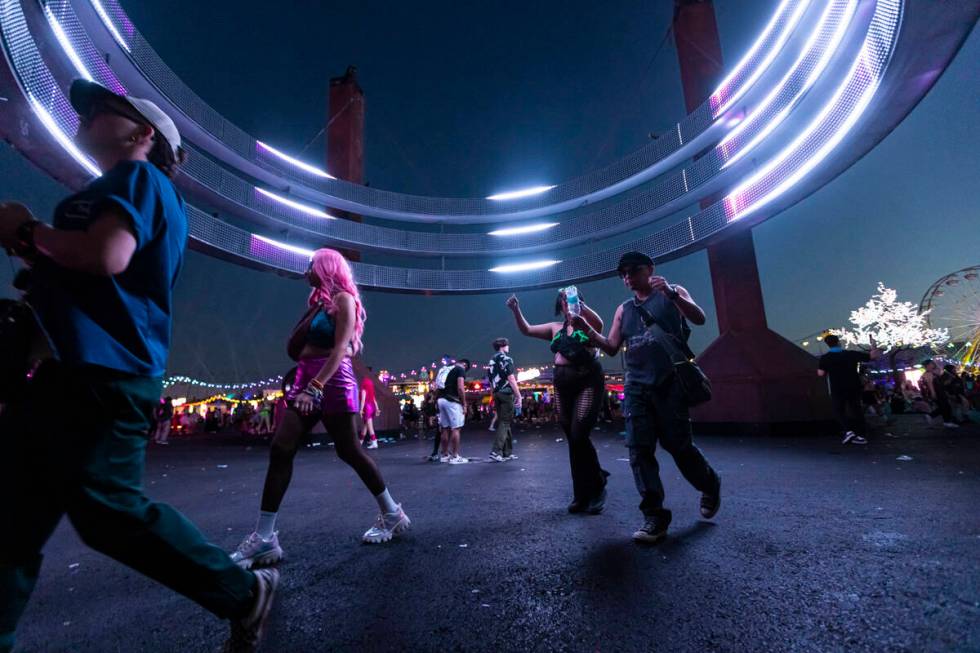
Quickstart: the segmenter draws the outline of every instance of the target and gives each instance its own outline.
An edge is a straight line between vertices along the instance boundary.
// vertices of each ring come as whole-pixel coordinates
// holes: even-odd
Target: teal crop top
[[[335,344],[335,326],[332,319],[326,311],[320,310],[310,324],[307,340],[312,345],[325,349],[332,349]]]

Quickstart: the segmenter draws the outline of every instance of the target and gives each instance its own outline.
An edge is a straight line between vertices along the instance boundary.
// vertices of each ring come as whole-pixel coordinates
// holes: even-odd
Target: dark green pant
[[[243,616],[251,606],[255,575],[236,566],[222,549],[208,543],[197,528],[171,506],[150,501],[143,493],[142,478],[147,437],[161,389],[160,379],[133,376],[97,367],[73,367],[49,361],[37,371],[25,400],[9,405],[0,419],[0,493],[11,518],[0,541],[0,651],[12,646],[15,628],[36,582],[41,564],[41,549],[65,514],[85,543],[201,604],[220,618]]]
[[[511,424],[513,420],[515,399],[513,393],[508,393],[496,392],[494,395],[495,406],[497,417],[496,433],[492,449],[492,451],[505,457],[511,455],[512,451],[512,435]]]

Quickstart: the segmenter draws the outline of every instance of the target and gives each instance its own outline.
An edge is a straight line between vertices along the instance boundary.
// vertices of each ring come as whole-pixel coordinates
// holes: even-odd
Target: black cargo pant
[[[657,443],[671,455],[685,479],[696,489],[703,493],[714,493],[718,490],[719,479],[701,451],[693,443],[689,411],[678,383],[669,380],[659,386],[628,383],[625,389],[625,407],[628,445],[630,453],[630,463],[637,489],[641,496],[640,510],[648,519],[669,511],[664,510],[664,491],[655,454]]]

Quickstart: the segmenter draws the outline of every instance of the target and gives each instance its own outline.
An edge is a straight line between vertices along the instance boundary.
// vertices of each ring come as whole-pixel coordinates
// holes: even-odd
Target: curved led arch
[[[722,200],[680,222],[623,245],[585,255],[543,262],[548,267],[500,274],[514,263],[502,262],[493,270],[447,270],[386,267],[361,263],[353,264],[359,282],[367,287],[440,292],[475,292],[546,286],[608,275],[623,248],[638,248],[660,258],[676,256],[699,246],[734,222],[755,222],[802,198],[843,170],[887,134],[888,130],[914,106],[948,62],[977,17],[977,11],[958,6],[943,12],[912,0],[878,0],[857,56],[827,99],[816,97],[813,102],[822,105],[814,118],[766,163]],[[196,245],[217,255],[300,274],[311,250],[238,229],[190,206],[191,232]],[[22,33],[8,38],[9,24],[3,23],[3,50],[11,71],[30,71],[31,79],[19,83],[27,105],[66,155],[81,165],[68,147],[73,145],[67,135],[72,121],[64,118],[66,101],[50,78],[50,73],[38,67],[38,59],[11,52],[12,37],[20,48],[23,26],[13,26]],[[886,100],[898,106],[889,113],[878,93],[892,57],[904,4],[912,4],[919,14],[912,33],[922,40],[928,36],[937,53],[928,57],[910,45],[904,49],[899,73],[892,77]],[[887,118],[868,123],[860,130],[854,128],[873,105]],[[0,126],[16,145],[26,137],[24,133],[12,133],[0,115]],[[924,25],[925,16],[937,22],[950,21],[945,33]],[[3,5],[10,5],[11,0],[0,0],[0,19],[11,20]],[[0,69],[0,93],[12,93]],[[840,148],[845,139],[861,141],[849,151]],[[25,85],[38,82],[38,93],[29,93]],[[10,107],[16,111],[17,99],[12,97]],[[681,176],[685,187],[689,183],[683,169]],[[934,75],[923,84],[922,75]],[[868,128],[878,133],[867,137]],[[44,161],[47,170],[53,162]]]
[[[288,187],[292,193],[306,200],[363,215],[371,215],[388,219],[421,222],[443,221],[492,222],[540,217],[579,208],[586,203],[594,203],[631,189],[665,171],[687,156],[695,154],[700,146],[711,145],[698,140],[715,127],[725,128],[719,120],[725,112],[712,110],[709,100],[703,105],[675,127],[675,133],[654,143],[599,171],[558,185],[546,193],[514,199],[505,204],[483,198],[445,198],[414,196],[368,188],[330,179],[309,179],[292,176],[296,159],[284,152],[286,165],[278,168],[284,179],[281,189]],[[724,103],[744,97],[767,69],[771,67],[801,21],[812,0],[782,0],[766,28],[715,95],[725,97]],[[131,24],[116,0],[102,0],[105,10],[97,13],[99,29],[108,29],[122,23],[130,36],[127,57],[137,71],[145,68],[157,91],[163,95],[170,86],[183,101],[195,100],[197,108],[186,115],[212,110],[170,74],[158,80],[151,76],[159,71],[169,71]],[[197,143],[206,151],[220,158],[242,155],[239,150],[219,152],[214,143]],[[257,154],[270,146],[254,146],[249,167],[257,162]],[[217,133],[215,141],[220,143],[221,136]]]

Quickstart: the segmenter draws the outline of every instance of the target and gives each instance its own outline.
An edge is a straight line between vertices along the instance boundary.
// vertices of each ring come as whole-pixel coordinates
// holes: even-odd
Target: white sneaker
[[[283,558],[283,552],[278,541],[278,532],[274,532],[269,540],[264,539],[256,532],[251,532],[242,542],[230,557],[240,567],[247,569],[275,564]]]
[[[377,440],[373,440],[368,444],[367,449],[378,449],[378,442]]]
[[[955,429],[960,428],[958,424],[948,422],[944,422],[944,427],[948,429]]]
[[[441,455],[439,459],[440,464],[441,463],[447,463],[451,462],[452,458],[448,455]]]
[[[457,455],[449,460],[449,464],[466,464],[470,462],[468,459]]]
[[[860,436],[856,436],[850,440],[850,444],[855,445],[865,445],[869,443],[864,437]]]
[[[428,455],[427,460],[430,462],[440,462],[440,458],[439,454],[433,454],[429,456]]]
[[[518,456],[514,454],[512,454],[510,455],[505,457],[504,460],[507,461],[514,460],[518,459]]]
[[[842,439],[842,444],[847,444],[851,442],[854,438],[858,437],[855,432],[851,431],[847,431],[844,436],[843,441]]]
[[[364,543],[376,544],[388,542],[395,536],[409,529],[411,525],[411,522],[399,503],[397,511],[390,513],[380,513],[374,526],[364,533],[362,539]]]
[[[489,458],[491,462],[502,462],[507,459],[500,454],[496,452],[490,452]]]

